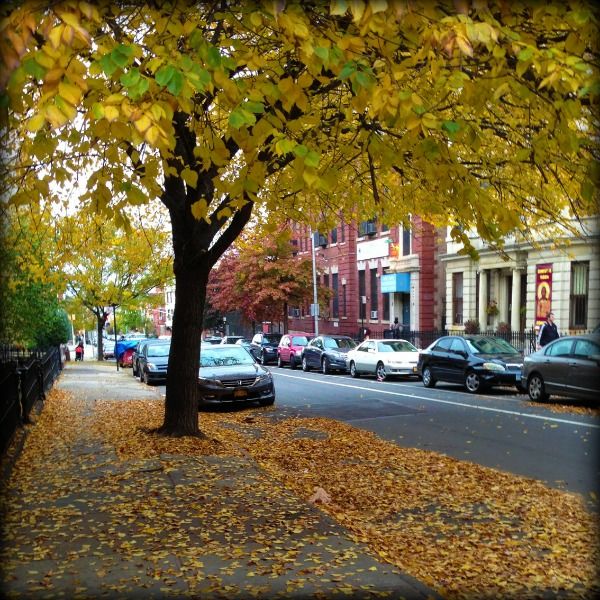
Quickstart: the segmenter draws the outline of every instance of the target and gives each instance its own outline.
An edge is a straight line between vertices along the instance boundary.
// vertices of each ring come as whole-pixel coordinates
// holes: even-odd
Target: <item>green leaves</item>
[[[108,54],[104,55],[100,60],[100,64],[102,69],[107,76],[112,76],[115,71],[120,68],[123,68],[129,64],[132,59],[134,53],[134,49],[128,45],[121,44],[116,47]]]

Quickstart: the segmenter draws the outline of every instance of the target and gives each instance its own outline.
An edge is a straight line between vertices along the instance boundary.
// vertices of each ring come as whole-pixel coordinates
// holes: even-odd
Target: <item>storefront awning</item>
[[[381,280],[381,293],[393,293],[395,292],[410,293],[410,272],[403,272],[401,273],[390,273],[382,275]]]

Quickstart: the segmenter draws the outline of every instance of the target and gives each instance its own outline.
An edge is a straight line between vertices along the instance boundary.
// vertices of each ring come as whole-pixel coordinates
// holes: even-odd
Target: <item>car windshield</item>
[[[413,346],[410,342],[406,341],[390,340],[391,341],[379,342],[378,345],[378,352],[418,352],[417,348]]]
[[[308,342],[308,340],[306,336],[293,336],[292,339],[292,345],[297,346],[306,346]]]
[[[475,353],[492,354],[519,354],[519,351],[503,339],[499,338],[477,338],[473,339],[465,339],[471,351]]]
[[[278,344],[282,336],[279,334],[274,334],[270,335],[265,335],[263,339],[263,343],[274,344]]]
[[[343,350],[353,349],[356,345],[352,339],[348,338],[335,338],[324,338],[324,342],[325,348],[334,349],[345,349]]]
[[[247,350],[240,346],[234,347],[226,347],[218,348],[216,347],[202,348],[201,352],[200,363],[200,367],[219,367],[243,365],[248,365],[256,363],[254,359]]]
[[[148,356],[161,357],[168,356],[170,349],[170,344],[160,344],[158,345],[148,345]]]

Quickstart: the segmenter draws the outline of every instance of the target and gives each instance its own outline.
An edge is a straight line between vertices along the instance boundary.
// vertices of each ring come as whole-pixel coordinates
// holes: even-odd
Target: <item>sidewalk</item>
[[[354,541],[347,531],[322,511],[294,495],[260,469],[250,456],[206,455],[202,456],[162,455],[158,458],[121,460],[114,446],[98,435],[98,428],[91,426],[98,401],[161,400],[157,389],[140,385],[127,369],[117,371],[114,362],[106,365],[87,361],[80,363],[68,362],[35,425],[30,426],[24,447],[1,491],[3,518],[0,587],[1,597],[30,598],[157,598],[180,597],[225,598],[327,598],[331,597],[424,599],[440,597],[424,585],[371,555],[365,546]]]

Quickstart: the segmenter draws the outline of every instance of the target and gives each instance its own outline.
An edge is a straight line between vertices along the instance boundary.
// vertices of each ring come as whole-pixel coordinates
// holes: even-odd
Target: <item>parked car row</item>
[[[557,339],[535,353],[525,356],[502,338],[483,336],[449,336],[441,337],[420,353],[417,371],[421,376],[425,387],[432,387],[439,381],[462,383],[469,393],[477,393],[495,385],[514,385],[518,391],[527,392],[531,400],[539,402],[547,400],[551,393],[586,400],[597,400],[600,396],[600,334],[589,335],[567,336]]]
[[[218,402],[258,401],[263,405],[273,404],[275,397],[272,375],[263,366],[275,361],[280,368],[289,365],[293,369],[301,365],[303,371],[318,370],[325,374],[335,372],[348,373],[355,378],[366,375],[382,380],[395,376],[421,377],[424,387],[433,387],[438,382],[461,383],[469,393],[477,393],[498,385],[511,385],[521,392],[527,392],[532,401],[545,401],[552,394],[595,400],[600,396],[600,334],[561,337],[527,357],[502,338],[481,335],[449,336],[440,337],[424,350],[420,350],[405,339],[368,339],[359,344],[347,335],[321,335],[313,337],[305,333],[276,334],[259,332],[250,340],[237,335],[234,343],[202,344],[198,381],[203,403]],[[166,379],[170,340],[144,339],[139,342],[132,359],[133,375],[148,383]]]

